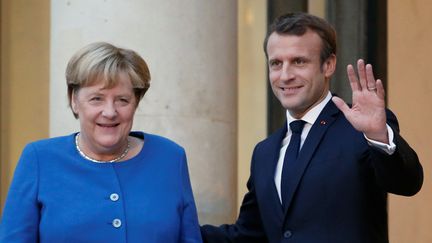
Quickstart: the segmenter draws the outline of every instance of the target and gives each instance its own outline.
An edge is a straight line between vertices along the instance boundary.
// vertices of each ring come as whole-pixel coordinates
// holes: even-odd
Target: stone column
[[[192,0],[182,1],[166,0],[162,1],[140,0],[123,1],[119,0],[100,0],[96,1],[74,0],[51,1],[51,67],[50,102],[50,136],[57,136],[77,131],[79,127],[67,106],[66,89],[64,74],[66,63],[74,52],[88,43],[99,41],[107,41],[119,46],[132,49],[141,54],[148,64],[152,75],[151,87],[138,108],[135,118],[133,129],[166,136],[184,146],[188,155],[189,169],[201,223],[214,223],[231,222],[235,216],[236,202],[236,148],[237,40],[237,2],[229,0],[212,1]]]
[[[327,1],[327,17],[329,21],[334,27],[337,33],[338,42],[337,59],[337,68],[331,82],[331,91],[336,94],[347,102],[351,103],[352,94],[346,71],[346,66],[349,64],[353,64],[356,68],[356,63],[357,59],[362,58],[368,61],[367,54],[367,1],[347,0],[338,0],[336,1]]]

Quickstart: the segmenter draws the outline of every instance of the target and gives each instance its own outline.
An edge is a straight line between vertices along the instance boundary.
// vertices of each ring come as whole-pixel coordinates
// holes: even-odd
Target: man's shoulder
[[[283,138],[284,138],[287,131],[286,125],[284,125],[272,133],[267,137],[256,144],[255,149],[256,150],[264,149],[273,148],[277,146],[280,146],[281,143]]]

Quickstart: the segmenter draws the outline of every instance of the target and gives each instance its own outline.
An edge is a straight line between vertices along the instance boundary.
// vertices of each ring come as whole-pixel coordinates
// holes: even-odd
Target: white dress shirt
[[[285,137],[282,141],[281,148],[280,147],[279,157],[276,168],[274,179],[279,198],[282,204],[281,193],[281,183],[282,171],[284,160],[285,153],[289,143],[292,133],[289,124],[296,119],[291,116],[287,110],[286,114],[287,118],[287,133]],[[302,131],[301,137],[300,150],[312,126],[328,102],[331,100],[332,96],[330,92],[328,93],[324,100],[323,100],[304,115],[301,119],[306,122]],[[387,124],[388,135],[390,143],[391,144],[387,144],[371,140],[365,136],[366,140],[367,140],[369,145],[373,146],[382,150],[389,154],[391,154],[396,150],[396,146],[393,142],[393,137],[394,135],[392,130]]]

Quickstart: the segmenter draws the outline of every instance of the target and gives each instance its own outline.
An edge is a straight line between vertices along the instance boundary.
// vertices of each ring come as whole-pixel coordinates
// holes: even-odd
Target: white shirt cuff
[[[369,139],[364,133],[364,135],[369,145],[373,147],[381,150],[389,155],[391,155],[395,152],[396,148],[396,144],[393,142],[394,136],[393,130],[391,128],[388,124],[386,124],[387,128],[388,136],[390,144],[388,144],[384,143]]]

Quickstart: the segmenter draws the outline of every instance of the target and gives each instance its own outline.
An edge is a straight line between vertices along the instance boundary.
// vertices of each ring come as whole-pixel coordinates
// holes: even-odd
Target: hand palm
[[[373,75],[372,66],[368,64],[365,67],[363,60],[358,60],[358,78],[351,64],[347,67],[347,71],[351,87],[353,93],[352,100],[353,103],[350,109],[343,100],[335,96],[333,100],[336,105],[344,114],[347,119],[353,126],[357,130],[364,133],[368,138],[383,142],[388,142],[386,124],[386,120],[384,94],[384,89],[381,80],[375,80]]]

